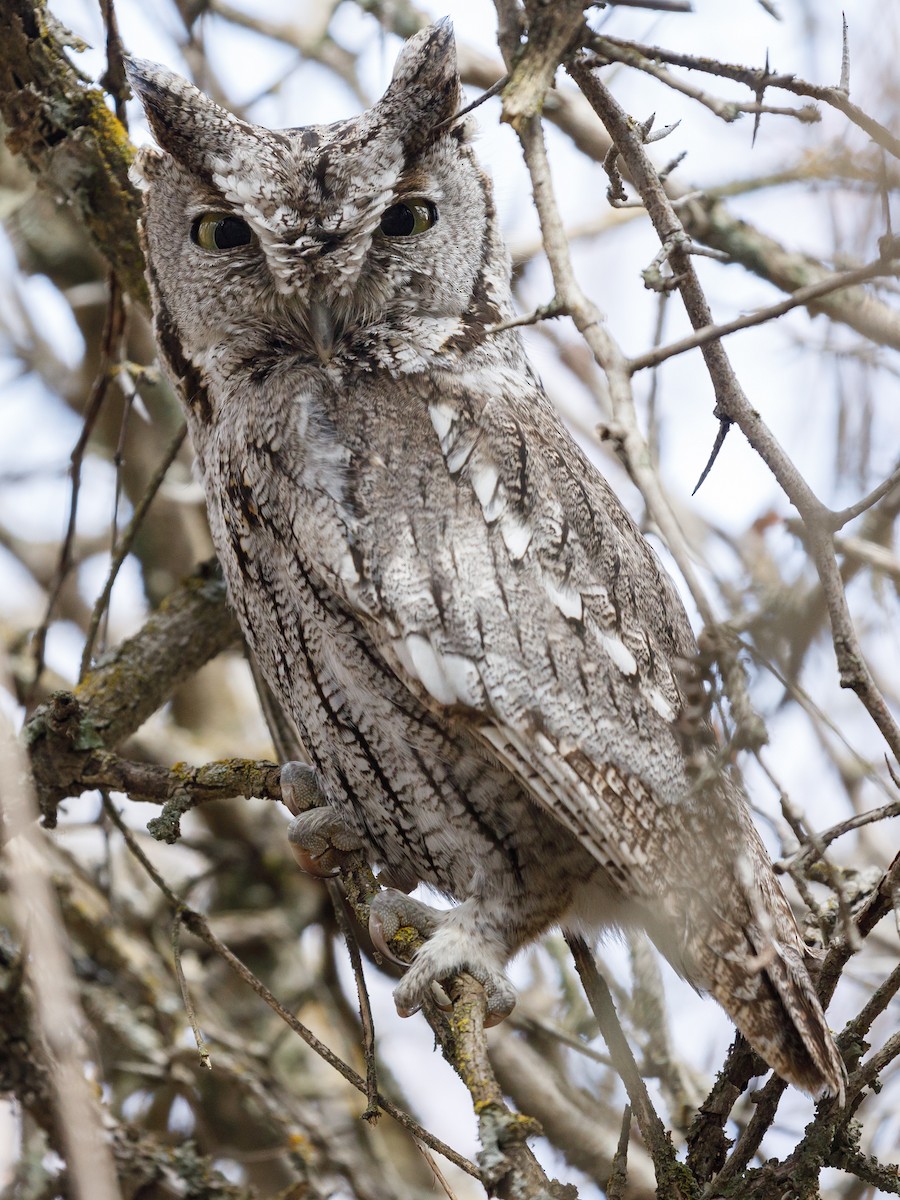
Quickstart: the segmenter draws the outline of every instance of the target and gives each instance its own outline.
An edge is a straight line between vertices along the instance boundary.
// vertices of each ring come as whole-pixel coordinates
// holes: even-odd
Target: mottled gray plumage
[[[509,315],[509,268],[486,181],[468,145],[469,123],[453,120],[460,100],[452,31],[442,22],[408,42],[386,95],[363,116],[333,125],[274,132],[241,122],[178,77],[146,61],[131,65],[131,76],[163,152],[143,151],[135,172],[146,192],[145,239],[159,347],[185,402],[216,544],[236,612],[260,666],[296,722],[334,816],[319,814],[300,826],[317,846],[344,825],[396,879],[422,880],[459,902],[449,913],[425,920],[431,935],[396,991],[400,1011],[412,1011],[432,982],[466,968],[484,982],[496,1018],[513,1005],[503,971],[509,956],[553,924],[592,934],[610,924],[639,923],[688,980],[713,994],[776,1071],[815,1094],[841,1092],[842,1068],[805,967],[803,942],[735,780],[726,772],[701,789],[687,766],[689,747],[679,722],[684,700],[675,665],[697,651],[675,587],[608,486],[568,435],[527,363],[516,332],[485,332]],[[382,931],[413,904],[391,891],[375,908]]]

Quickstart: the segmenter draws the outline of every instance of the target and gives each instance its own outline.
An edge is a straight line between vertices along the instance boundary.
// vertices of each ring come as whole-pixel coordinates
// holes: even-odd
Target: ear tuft
[[[460,84],[453,27],[449,16],[422,30],[406,42],[396,62],[392,82],[378,106],[391,116],[406,149],[414,149],[430,140],[435,127],[455,116],[460,104]]]
[[[152,132],[160,147],[200,181],[221,191],[230,174],[246,171],[250,165],[260,170],[276,171],[280,158],[277,138],[269,131],[247,123],[216,103],[191,83],[165,67],[145,59],[125,58],[127,77],[146,114]]]

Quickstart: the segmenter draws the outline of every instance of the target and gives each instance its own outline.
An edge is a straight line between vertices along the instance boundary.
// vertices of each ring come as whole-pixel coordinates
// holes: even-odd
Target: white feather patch
[[[622,640],[614,635],[602,634],[601,640],[610,658],[626,677],[637,674],[637,662]]]
[[[581,620],[584,612],[582,598],[579,593],[568,587],[557,588],[551,580],[545,575],[543,579],[545,590],[553,602],[567,618]]]
[[[456,694],[446,675],[441,657],[436,652],[430,641],[422,635],[412,634],[404,638],[412,668],[412,672],[439,703],[447,705],[454,703],[456,699]]]
[[[515,561],[522,560],[531,542],[534,532],[530,526],[524,523],[511,513],[507,513],[500,522],[500,532],[511,558]]]
[[[553,756],[557,754],[557,748],[546,735],[539,731],[534,736],[535,745],[545,755]]]
[[[400,664],[407,673],[414,678],[418,677],[412,658],[405,640],[401,638],[395,638],[391,643],[391,647]]]
[[[669,722],[674,721],[676,714],[672,706],[669,702],[657,688],[653,687],[648,687],[641,690],[650,705],[665,721]]]
[[[355,584],[360,581],[360,577],[354,562],[352,556],[349,552],[342,555],[339,564],[339,578],[346,583]]]
[[[456,419],[456,411],[446,404],[436,403],[429,406],[429,414],[434,428],[443,449],[449,433]]]
[[[447,681],[459,702],[474,707],[479,705],[483,699],[483,690],[479,673],[474,662],[465,656],[453,654],[444,654],[439,657]]]
[[[451,474],[455,474],[463,468],[470,457],[475,447],[475,442],[470,436],[461,436],[450,453],[446,457],[447,468]]]
[[[487,508],[493,501],[499,484],[499,473],[497,469],[492,463],[473,463],[470,468],[469,477],[476,495],[483,509]]]

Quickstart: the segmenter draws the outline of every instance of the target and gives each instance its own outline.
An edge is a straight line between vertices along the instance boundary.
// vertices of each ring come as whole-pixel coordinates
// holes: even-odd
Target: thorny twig
[[[657,347],[629,360],[629,369],[633,372],[656,366],[672,357],[738,331],[757,326],[777,318],[797,307],[803,307],[820,297],[867,280],[885,276],[897,276],[900,266],[898,262],[886,262],[880,259],[861,267],[842,272],[796,291],[784,300],[757,310],[730,321],[699,328],[693,333],[667,345]]]
[[[677,77],[635,45],[598,35],[590,39],[590,45],[596,56],[596,65],[618,62],[641,71],[655,78],[670,88],[703,105],[725,122],[733,122],[746,113],[758,115],[765,114],[790,116],[804,123],[814,123],[820,119],[818,111],[812,105],[799,108],[790,108],[765,105],[758,101],[750,102],[726,101],[713,96]]]
[[[698,71],[744,84],[758,97],[768,88],[775,88],[823,102],[837,109],[895,157],[900,157],[900,139],[849,99],[849,90],[846,85],[849,69],[849,53],[847,47],[847,31],[845,22],[841,70],[841,82],[836,86],[818,85],[799,79],[794,74],[783,74],[741,66],[695,55],[671,51],[655,46],[646,46],[636,42],[606,37],[600,40],[601,52],[611,53],[612,48],[633,65],[642,64],[641,69],[646,69],[646,65],[665,63]],[[675,82],[667,73],[662,79],[672,86]]]
[[[716,395],[716,417],[737,424],[803,518],[807,531],[808,545],[820,579],[828,609],[842,686],[855,691],[896,757],[900,760],[900,730],[866,663],[852,622],[834,550],[830,515],[743,392],[720,342],[712,341],[701,347]],[[587,59],[581,54],[572,61],[568,69],[606,125],[631,174],[662,243],[671,243],[678,233],[685,237],[681,223],[662,187],[631,120],[592,71]],[[671,257],[685,307],[695,330],[714,324],[690,257],[676,238]]]

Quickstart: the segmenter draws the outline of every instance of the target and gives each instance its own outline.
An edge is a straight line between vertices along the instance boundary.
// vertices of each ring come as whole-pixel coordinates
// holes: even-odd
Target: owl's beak
[[[311,303],[309,314],[309,329],[317,354],[323,364],[327,364],[332,360],[335,335],[335,319],[329,307],[323,302],[316,300]]]

